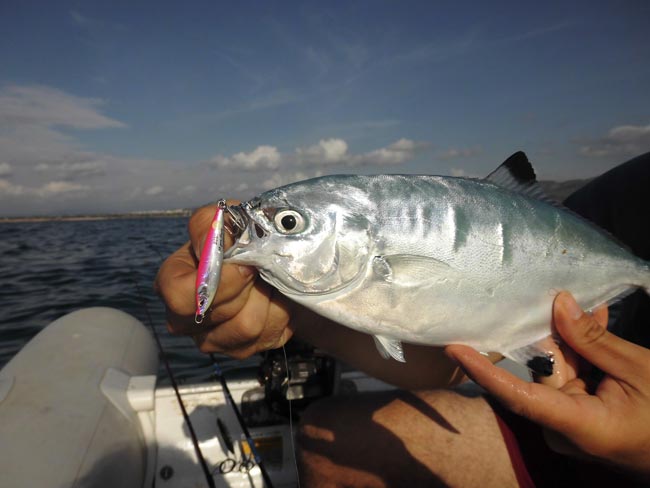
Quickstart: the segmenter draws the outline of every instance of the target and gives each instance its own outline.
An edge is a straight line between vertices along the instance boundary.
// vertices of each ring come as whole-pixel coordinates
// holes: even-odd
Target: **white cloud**
[[[5,195],[22,195],[24,192],[24,187],[21,185],[14,184],[9,181],[5,179],[0,179],[0,196]]]
[[[476,156],[482,154],[482,148],[457,148],[453,147],[448,149],[437,154],[437,157],[444,160],[460,158],[468,158]]]
[[[159,185],[163,187],[172,181],[177,188],[191,182],[191,176],[179,176],[167,162],[120,157],[94,152],[84,148],[78,139],[66,130],[97,130],[127,127],[124,123],[109,117],[101,112],[105,102],[99,99],[78,97],[50,87],[40,86],[0,86],[0,178],[4,178],[0,183],[0,215],[35,215],[57,213],[76,213],[89,211],[134,210],[145,208],[150,198],[142,192],[135,198],[129,198],[134,187],[147,188]]]
[[[344,140],[335,138],[320,140],[318,144],[310,146],[306,148],[296,148],[295,152],[296,156],[296,160],[298,164],[339,164],[349,159],[347,152],[348,148],[348,144]]]
[[[67,129],[92,130],[127,127],[123,123],[106,116],[99,111],[104,102],[98,99],[76,97],[51,87],[11,85],[0,87],[0,160],[12,165],[14,174],[20,175],[19,167],[33,168],[47,180],[74,178],[102,174],[105,169],[104,157],[83,149],[77,140],[63,131]]]
[[[424,150],[428,147],[427,143],[413,141],[408,139],[402,138],[386,147],[379,149],[355,157],[351,160],[353,165],[374,165],[378,166],[403,164],[414,158],[416,154]]]
[[[39,187],[28,187],[18,184],[14,184],[5,179],[0,179],[0,196],[29,196],[45,198],[56,195],[80,193],[86,192],[91,189],[88,186],[66,181],[53,181],[46,183]]]
[[[278,169],[281,159],[278,149],[273,146],[263,145],[248,153],[241,152],[235,154],[230,157],[226,157],[222,155],[215,156],[209,163],[212,166],[223,169],[237,169],[247,171],[255,171],[261,169]]]
[[[196,193],[197,189],[195,185],[185,185],[185,186],[177,190],[177,194],[181,196],[190,196]]]
[[[59,177],[64,178],[70,178],[85,177],[95,175],[104,175],[106,168],[106,162],[101,160],[93,160],[89,161],[70,162],[56,163],[40,163],[34,167],[37,172],[55,174]]]
[[[65,181],[52,181],[35,190],[37,194],[43,197],[51,195],[67,193],[71,193],[84,192],[90,190],[90,187],[81,184]]]
[[[605,136],[582,142],[585,144],[580,148],[580,153],[586,156],[597,157],[624,156],[632,156],[640,154],[650,150],[650,125],[641,126],[629,125],[623,125],[612,128]]]
[[[243,171],[275,170],[280,169],[282,162],[285,169],[289,169],[293,167],[317,167],[322,168],[339,165],[354,166],[372,166],[395,165],[403,164],[412,159],[419,153],[429,147],[428,143],[419,142],[403,138],[383,148],[359,154],[350,154],[348,143],[340,138],[320,139],[317,144],[305,147],[299,147],[295,149],[293,154],[281,154],[276,147],[267,145],[260,146],[250,153],[241,152],[228,157],[221,155],[217,155],[208,162],[209,166],[224,169],[237,169]]]
[[[105,103],[99,99],[77,97],[53,88],[44,86],[23,86],[11,85],[0,88],[0,126],[14,126],[67,127],[78,129],[122,128],[126,125],[102,114],[97,109]]]
[[[407,139],[400,139],[387,146],[365,152],[352,152],[347,141],[342,138],[324,138],[315,143],[284,152],[272,145],[261,145],[251,150],[216,156],[207,166],[229,169],[215,178],[209,167],[197,164],[189,170],[181,170],[181,166],[168,161],[130,158],[95,151],[82,143],[84,137],[78,131],[123,128],[127,125],[104,114],[105,102],[99,99],[79,97],[50,87],[36,86],[0,86],[0,215],[31,215],[118,212],[159,208],[185,208],[202,204],[220,197],[248,197],[263,190],[319,175],[339,166],[403,164],[428,145]]]
[[[145,195],[149,196],[153,196],[161,194],[164,190],[165,189],[161,186],[157,185],[149,188],[144,191]]]
[[[396,165],[404,164],[412,159],[419,153],[429,147],[428,143],[419,142],[403,138],[383,148],[360,154],[352,154],[348,152],[348,144],[342,139],[322,139],[318,144],[304,148],[297,148],[294,160],[297,165],[322,166],[336,165],[359,166],[373,166]]]

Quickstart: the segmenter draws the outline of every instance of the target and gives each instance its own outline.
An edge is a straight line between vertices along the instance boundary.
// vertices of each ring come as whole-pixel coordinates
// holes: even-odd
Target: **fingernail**
[[[563,294],[562,298],[563,300],[563,305],[565,309],[571,318],[575,320],[579,319],[584,313],[582,309],[575,300],[572,295],[568,294]]]
[[[240,266],[242,265],[238,266],[239,270],[240,273],[242,277],[247,278],[253,274],[255,269],[249,266]]]

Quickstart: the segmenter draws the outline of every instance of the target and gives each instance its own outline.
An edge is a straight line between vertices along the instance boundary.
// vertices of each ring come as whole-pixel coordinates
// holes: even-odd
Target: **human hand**
[[[202,352],[220,352],[236,358],[244,358],[263,350],[282,347],[294,333],[290,322],[291,310],[290,302],[262,280],[258,280],[255,268],[224,263],[217,294],[201,325],[195,323],[195,284],[198,261],[206,236],[217,206],[207,206],[199,209],[193,214],[189,222],[190,240],[165,260],[161,266],[154,283],[154,288],[166,305],[168,331],[173,333],[191,335]],[[226,231],[224,250],[232,246],[234,240]]]
[[[562,453],[599,460],[650,478],[650,350],[624,340],[608,332],[602,323],[594,315],[583,312],[569,293],[561,293],[556,297],[553,310],[554,325],[565,343],[578,355],[604,372],[606,377],[593,389],[589,382],[584,365],[571,359],[565,361],[563,355],[555,355],[564,379],[555,385],[526,382],[495,366],[473,349],[466,346],[454,345],[446,347],[447,354],[460,363],[468,375],[512,411],[545,427],[550,447]],[[569,357],[574,353],[565,351]]]

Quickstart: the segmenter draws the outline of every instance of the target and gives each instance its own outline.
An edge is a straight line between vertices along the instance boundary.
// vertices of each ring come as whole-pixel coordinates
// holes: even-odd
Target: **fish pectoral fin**
[[[446,279],[454,275],[455,271],[451,266],[444,262],[427,256],[423,256],[406,254],[394,254],[396,255],[374,256],[372,263],[372,268],[375,275],[382,280],[399,286],[414,287],[422,286]]]
[[[401,342],[398,340],[391,339],[384,336],[378,335],[372,335],[376,346],[379,352],[384,359],[388,359],[390,357],[400,362],[406,362]]]
[[[514,350],[502,353],[504,356],[516,362],[525,366],[534,373],[540,376],[550,376],[553,374],[555,361],[554,354],[550,346],[554,339],[550,336],[543,339]]]

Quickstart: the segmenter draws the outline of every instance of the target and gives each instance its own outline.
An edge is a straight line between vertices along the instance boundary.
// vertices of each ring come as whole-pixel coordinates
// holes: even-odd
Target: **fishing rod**
[[[215,374],[221,384],[226,400],[232,407],[238,422],[249,446],[254,459],[260,469],[265,485],[269,488],[273,488],[273,483],[263,461],[246,425],[245,421],[231,393],[223,372],[214,355],[215,354],[209,354]],[[175,386],[175,382],[171,373],[171,369],[165,360],[165,365],[169,374],[185,419],[187,423],[193,439],[196,437],[190,420],[186,413],[180,394]],[[207,479],[208,475],[210,488],[214,487],[214,481],[208,469],[197,441],[195,448]],[[155,330],[147,308],[145,307],[146,312],[161,353],[163,352],[161,344]],[[228,210],[224,199],[218,202],[219,208],[215,217],[215,221],[219,216],[219,211]],[[217,252],[223,253],[223,241],[221,236],[221,241],[217,240],[218,248]],[[237,225],[241,226],[236,213],[229,212]],[[197,321],[199,310],[195,319],[199,324],[202,320],[206,310],[200,309],[200,316],[201,320]],[[211,300],[207,300],[201,304],[207,309]],[[285,361],[287,368],[287,376],[289,373],[286,352],[285,353]],[[161,253],[153,246],[152,246],[162,260],[163,260]],[[224,228],[222,226],[219,231],[223,232]],[[200,268],[197,277],[201,276]],[[139,293],[139,287],[136,282],[136,286]],[[205,258],[201,255],[201,262]],[[220,260],[217,266],[221,266]],[[200,284],[206,285],[209,283],[202,283]],[[293,433],[292,435],[292,446],[293,444]],[[223,219],[223,213],[220,218]],[[218,280],[219,272],[216,279]]]
[[[254,460],[260,468],[263,479],[268,488],[273,488],[273,484],[261,457],[246,425],[243,417],[231,393],[222,370],[215,357],[211,352],[210,356],[216,377],[218,378],[227,401],[232,407],[244,435],[253,455]]]
[[[145,300],[138,283],[134,278],[135,272],[129,263],[131,274],[131,279],[133,282],[144,309],[150,329],[151,329],[166,371],[169,378],[180,408],[184,420],[188,428],[195,452],[209,488],[216,488],[214,480],[201,450],[194,428],[181,397],[176,380],[163,348],[158,334],[155,328]]]

